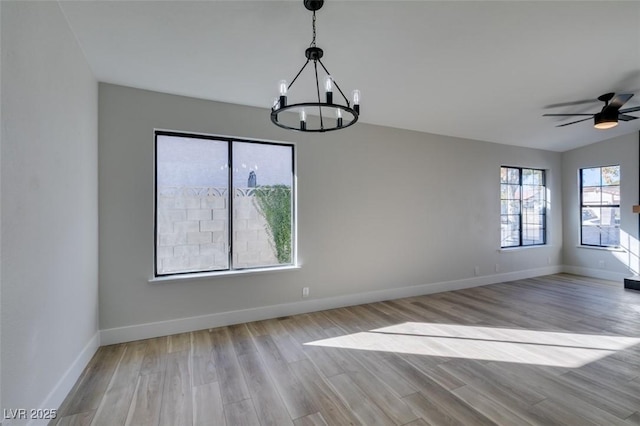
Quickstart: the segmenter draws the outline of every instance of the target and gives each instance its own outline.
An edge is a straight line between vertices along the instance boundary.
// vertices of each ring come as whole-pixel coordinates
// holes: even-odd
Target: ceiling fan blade
[[[622,107],[632,96],[633,98],[633,94],[618,94],[610,101],[607,107],[609,108],[613,108],[618,109]]]
[[[640,111],[640,106],[636,107],[635,107],[623,109],[619,110],[619,113],[623,114],[629,112],[631,112]]]
[[[595,99],[589,99],[587,100],[581,100],[568,102],[551,104],[544,106],[544,109],[549,109],[563,107],[581,105],[589,103],[593,104],[594,103],[598,101]]]
[[[570,125],[581,122],[586,121],[591,119],[591,117],[589,117],[584,119],[583,119],[567,123],[556,126],[557,127],[562,127]]]
[[[639,118],[637,117],[623,114],[619,114],[618,119],[622,121],[630,121],[634,120]]]
[[[594,113],[590,114],[576,113],[578,114],[543,114],[543,116],[559,116],[557,117],[564,116],[588,116],[593,117]]]

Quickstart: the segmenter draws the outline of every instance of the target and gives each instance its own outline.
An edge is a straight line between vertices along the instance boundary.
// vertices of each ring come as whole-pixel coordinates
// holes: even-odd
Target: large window
[[[620,243],[620,165],[586,168],[580,170],[581,218],[581,245],[607,247],[617,247]]]
[[[546,197],[545,170],[502,166],[501,173],[501,248],[522,246],[541,245],[546,244]]]
[[[294,147],[291,145],[156,131],[155,275],[160,276],[189,273],[233,270],[290,265],[294,263]]]

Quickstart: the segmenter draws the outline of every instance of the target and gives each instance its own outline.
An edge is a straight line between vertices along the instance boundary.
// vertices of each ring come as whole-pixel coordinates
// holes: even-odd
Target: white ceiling
[[[362,122],[487,141],[561,151],[640,130],[640,121],[622,122],[616,128],[604,131],[594,129],[590,121],[560,128],[554,126],[571,120],[542,117],[542,113],[597,112],[603,105],[594,99],[605,92],[636,93],[624,107],[640,106],[640,2],[456,1],[327,1],[317,14],[318,46],[325,50],[323,61],[346,94],[356,88],[362,90]],[[99,81],[206,99],[269,108],[277,92],[277,83],[281,78],[290,81],[305,61],[304,50],[311,42],[311,14],[300,1],[84,1],[59,1],[93,71]],[[294,84],[291,97],[306,91],[305,81]]]

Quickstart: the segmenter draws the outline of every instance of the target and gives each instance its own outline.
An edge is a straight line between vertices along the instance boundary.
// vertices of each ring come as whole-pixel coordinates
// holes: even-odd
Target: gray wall
[[[638,204],[639,163],[638,158],[638,134],[634,133],[565,152],[562,156],[563,190],[564,241],[563,259],[568,271],[598,277],[621,280],[625,276],[631,275],[629,270],[638,274],[638,214],[632,213],[632,206]],[[621,245],[626,250],[616,251],[579,247],[580,220],[581,221],[578,172],[582,168],[609,165],[621,165]]]
[[[100,83],[99,104],[99,158],[100,330],[300,301],[302,286],[311,287],[311,298],[343,297],[352,294],[472,278],[477,265],[482,276],[502,273],[530,270],[561,264],[562,231],[560,169],[562,154],[361,124],[342,131],[316,135],[287,132],[270,124],[268,110],[200,100]],[[165,283],[149,283],[153,266],[153,128],[297,142],[299,270]],[[499,170],[501,165],[523,166],[548,169],[551,200],[549,247],[500,252]]]
[[[56,2],[4,2],[0,3],[1,16],[2,92],[1,199],[1,308],[2,408],[56,408],[68,391],[98,343],[97,213],[97,84]]]

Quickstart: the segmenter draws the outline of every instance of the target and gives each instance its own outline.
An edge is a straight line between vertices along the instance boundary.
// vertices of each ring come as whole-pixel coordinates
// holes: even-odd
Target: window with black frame
[[[274,267],[294,264],[295,253],[294,218],[294,146],[289,144],[235,139],[223,137],[157,131],[155,158],[155,276]]]
[[[581,245],[600,247],[618,247],[620,243],[620,165],[593,167],[580,169],[580,193],[581,229],[580,236]]]
[[[501,248],[540,245],[546,244],[546,176],[545,170],[516,167],[502,166],[500,179],[501,187]]]

